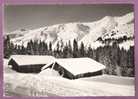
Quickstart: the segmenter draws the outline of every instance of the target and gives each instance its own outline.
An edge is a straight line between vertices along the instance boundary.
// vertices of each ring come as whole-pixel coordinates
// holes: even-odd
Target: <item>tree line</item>
[[[57,58],[72,58],[87,57],[91,58],[105,65],[106,67],[106,69],[104,71],[105,74],[116,75],[121,76],[125,76],[134,77],[134,73],[135,69],[134,64],[134,46],[130,47],[129,51],[122,48],[120,50],[118,43],[115,42],[111,45],[106,45],[102,47],[98,47],[97,49],[93,49],[90,45],[87,49],[84,45],[82,41],[80,45],[79,45],[77,41],[77,40],[74,39],[73,44],[73,46],[69,40],[64,46],[62,41],[57,43],[54,50],[52,47],[53,46],[51,42],[50,43],[46,43],[41,41],[32,41],[28,42],[27,47],[16,45],[14,45],[11,41],[10,43],[10,38],[8,35],[4,40],[4,58],[8,58],[12,55],[51,55]]]

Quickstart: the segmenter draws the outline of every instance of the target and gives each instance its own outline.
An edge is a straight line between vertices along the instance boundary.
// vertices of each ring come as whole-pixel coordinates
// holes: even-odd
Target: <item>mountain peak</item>
[[[129,12],[131,13],[128,13],[124,15],[119,17],[115,17],[115,20],[120,24],[124,24],[133,23],[134,21],[134,12]]]
[[[112,19],[114,17],[110,16],[106,16],[101,20],[103,21],[107,21]]]

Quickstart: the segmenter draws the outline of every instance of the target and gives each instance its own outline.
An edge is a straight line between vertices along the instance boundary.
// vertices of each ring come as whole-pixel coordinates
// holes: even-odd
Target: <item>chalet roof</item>
[[[42,56],[38,55],[40,56],[36,55],[12,55],[9,60],[9,62],[12,58],[19,66],[24,65],[28,65],[41,64],[47,64],[53,62],[55,58],[52,56],[48,56],[44,55],[46,56]]]
[[[105,69],[105,66],[102,64],[92,59],[88,58],[68,58],[64,59],[57,59],[54,61],[70,72],[74,75],[81,74],[83,73],[94,72]],[[50,63],[46,65],[41,69],[43,70],[49,66],[50,64]]]

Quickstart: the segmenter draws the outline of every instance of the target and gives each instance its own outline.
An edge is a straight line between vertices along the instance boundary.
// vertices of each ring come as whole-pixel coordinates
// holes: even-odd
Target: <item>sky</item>
[[[101,4],[95,5],[97,4],[92,4],[88,5],[88,4],[86,5],[8,5],[4,7],[4,31],[7,33],[20,29],[34,29],[46,26],[48,26],[56,24],[74,22],[92,22],[100,19],[106,16],[121,16],[133,11],[133,5],[123,4]]]

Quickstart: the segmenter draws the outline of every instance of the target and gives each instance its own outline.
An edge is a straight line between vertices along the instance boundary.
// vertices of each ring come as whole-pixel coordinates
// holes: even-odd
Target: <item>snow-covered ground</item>
[[[59,76],[48,76],[44,74],[46,73],[36,74],[32,74],[18,73],[10,69],[11,68],[7,66],[7,60],[4,59],[4,84],[5,96],[134,96],[135,94],[135,89],[134,78],[125,77],[121,77],[105,75],[93,77],[77,79],[75,80],[70,80],[63,78]],[[48,73],[49,69],[47,72]]]

